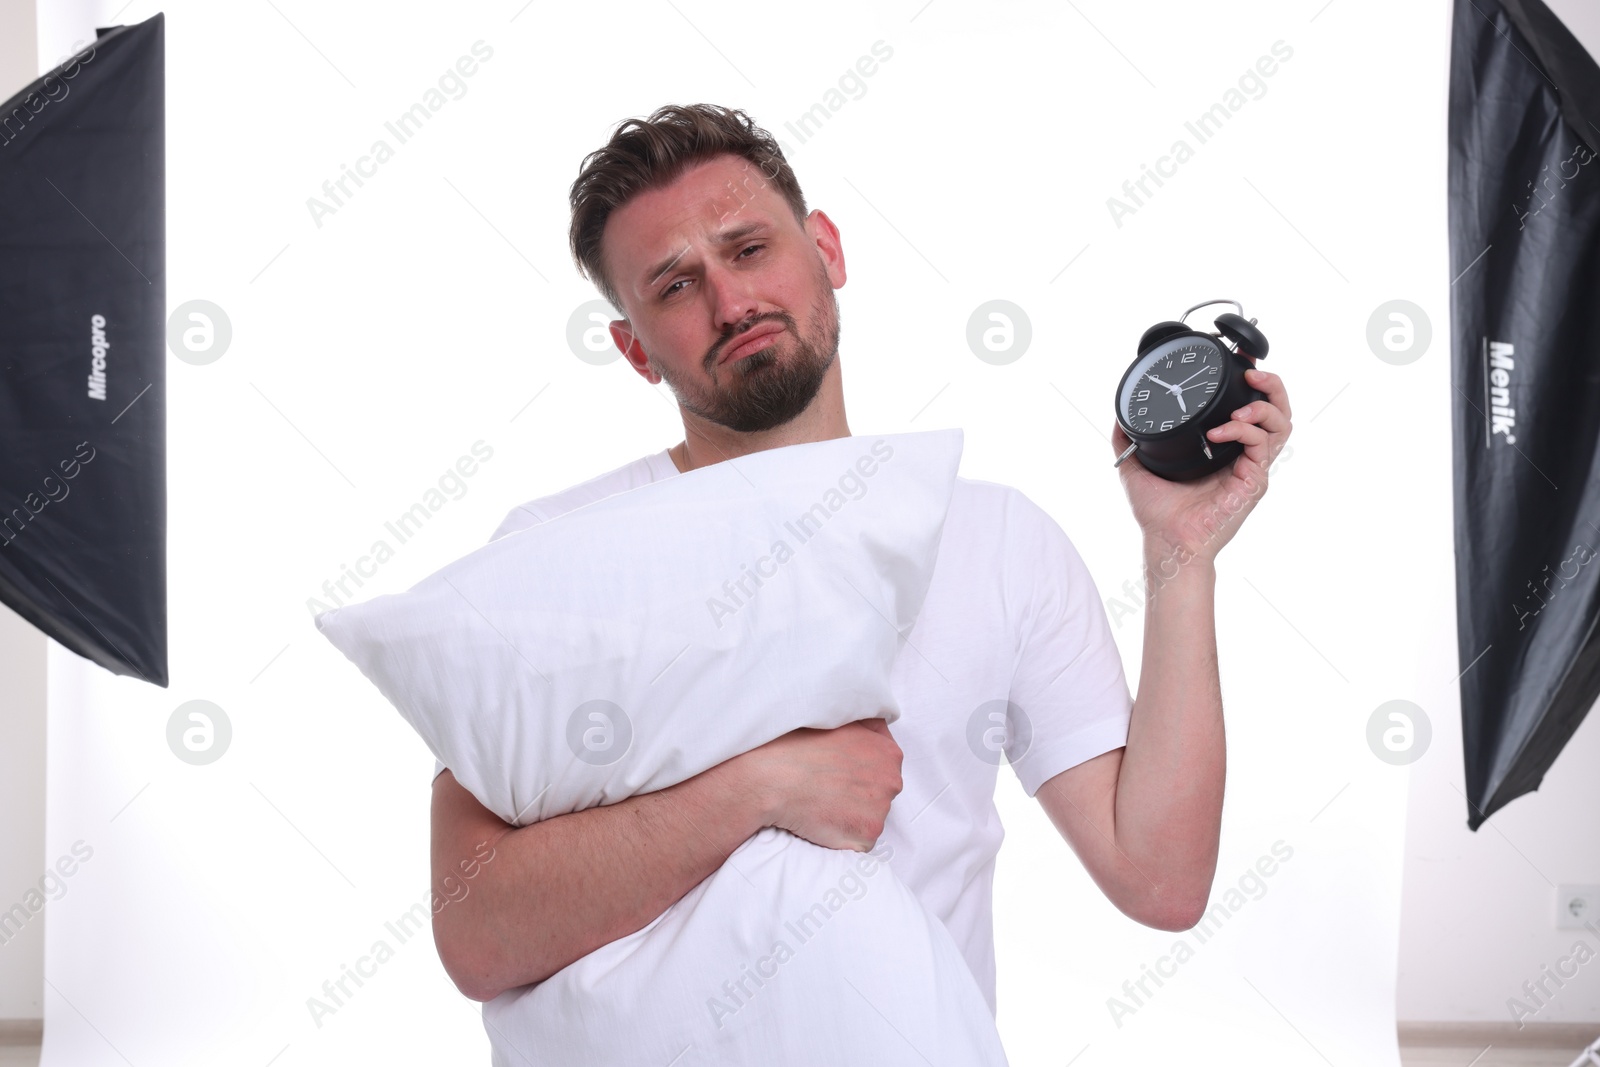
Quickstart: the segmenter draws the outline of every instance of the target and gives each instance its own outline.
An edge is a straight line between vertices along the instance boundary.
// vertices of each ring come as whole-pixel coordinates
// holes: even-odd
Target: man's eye
[[[671,284],[661,294],[662,299],[668,298],[675,294],[679,286],[685,283],[686,279],[682,279]],[[766,246],[763,244],[754,244],[743,249],[736,258],[741,259],[745,258],[745,254],[749,252],[763,250]]]

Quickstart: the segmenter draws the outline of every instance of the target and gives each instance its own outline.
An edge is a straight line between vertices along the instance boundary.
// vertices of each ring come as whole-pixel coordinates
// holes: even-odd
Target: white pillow
[[[406,591],[321,613],[315,624],[390,700],[467,790],[500,818],[519,825],[664,788],[799,727],[833,728],[864,717],[899,718],[890,684],[891,665],[927,591],[961,452],[961,430],[811,442],[761,451],[618,493],[486,544]],[[773,1063],[1004,1064],[988,1005],[949,934],[883,862],[893,856],[823,848],[771,827],[742,844],[723,867],[642,930],[604,946],[537,985],[508,991],[483,1009],[497,1063]]]

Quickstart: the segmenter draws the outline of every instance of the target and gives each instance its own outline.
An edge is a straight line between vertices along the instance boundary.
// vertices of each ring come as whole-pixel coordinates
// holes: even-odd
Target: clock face
[[[1164,342],[1140,359],[1125,379],[1119,399],[1119,410],[1126,428],[1142,434],[1157,434],[1174,429],[1194,419],[1209,408],[1223,383],[1225,350],[1211,338],[1202,336],[1180,336]]]

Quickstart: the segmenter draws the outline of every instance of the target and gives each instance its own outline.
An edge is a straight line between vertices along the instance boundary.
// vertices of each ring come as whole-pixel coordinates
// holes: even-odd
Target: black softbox
[[[0,600],[55,641],[112,671],[166,686],[164,94],[163,16],[101,32],[95,42],[0,106]]]
[[[1490,814],[1522,794],[1534,791],[1600,692],[1600,371],[1600,128],[1600,68],[1540,0],[1456,0],[1454,16],[1449,121],[1449,165],[1456,579],[1461,700],[1469,828],[1476,830]]]

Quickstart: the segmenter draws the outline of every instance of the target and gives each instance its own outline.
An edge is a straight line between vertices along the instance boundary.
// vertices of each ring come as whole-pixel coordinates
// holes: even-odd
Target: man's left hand
[[[1268,471],[1291,433],[1291,409],[1286,391],[1279,376],[1256,369],[1246,371],[1246,383],[1267,396],[1233,412],[1229,421],[1210,430],[1206,438],[1213,444],[1238,440],[1245,448],[1231,466],[1192,481],[1175,482],[1156,476],[1137,462],[1137,451],[1118,468],[1136,520],[1144,533],[1147,547],[1183,562],[1214,559],[1267,490]],[[1120,455],[1131,443],[1119,425],[1113,424],[1113,454]]]

